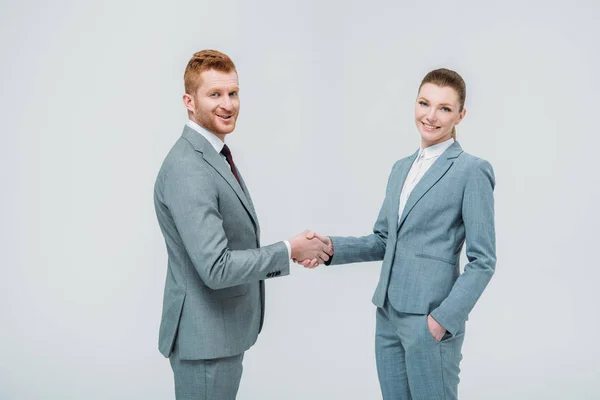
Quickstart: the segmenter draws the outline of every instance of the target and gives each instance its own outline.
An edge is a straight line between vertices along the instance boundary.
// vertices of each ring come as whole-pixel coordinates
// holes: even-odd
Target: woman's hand
[[[431,334],[436,341],[440,342],[445,334],[446,333],[446,329],[441,325],[430,315],[429,316],[428,314],[427,319],[428,328]]]

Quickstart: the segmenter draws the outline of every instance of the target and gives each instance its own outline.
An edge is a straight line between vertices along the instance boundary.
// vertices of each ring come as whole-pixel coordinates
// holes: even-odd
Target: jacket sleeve
[[[489,282],[495,270],[496,260],[494,210],[494,199],[493,194],[495,183],[493,168],[487,161],[477,159],[477,164],[473,169],[465,187],[462,208],[462,214],[465,230],[467,263],[462,274],[457,278],[451,291],[447,297],[436,309],[431,312],[432,317],[442,325],[450,334],[454,335],[465,320]]]
[[[218,208],[218,194],[211,177],[200,165],[189,163],[183,168],[172,168],[164,178],[163,185],[163,198],[194,267],[205,284],[212,289],[220,289],[273,277],[288,275],[290,267],[287,248],[284,241],[255,249],[239,250],[230,250],[224,229],[222,217]]]
[[[388,213],[392,196],[391,189],[391,183],[395,176],[394,172],[396,168],[393,168],[388,179],[385,198],[374,226],[372,234],[360,237],[331,237],[334,252],[333,256],[325,265],[332,265],[383,260],[385,254],[388,235]]]

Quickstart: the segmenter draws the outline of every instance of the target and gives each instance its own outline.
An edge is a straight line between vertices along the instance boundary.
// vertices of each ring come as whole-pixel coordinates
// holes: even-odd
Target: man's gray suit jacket
[[[157,218],[166,243],[168,264],[159,337],[159,351],[168,358],[177,340],[180,359],[189,360],[222,358],[242,353],[254,344],[262,327],[264,310],[264,279],[289,274],[288,250],[282,241],[262,248],[259,240],[260,230],[258,220],[248,190],[240,176],[242,188],[235,178],[229,166],[204,137],[187,126],[182,135],[169,152],[161,167],[155,184],[154,199]]]

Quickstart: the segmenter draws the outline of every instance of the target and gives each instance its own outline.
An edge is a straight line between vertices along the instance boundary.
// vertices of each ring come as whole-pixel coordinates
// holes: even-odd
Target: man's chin
[[[221,135],[225,135],[229,134],[233,132],[235,128],[235,125],[231,125],[233,126],[220,126],[215,130],[217,131],[216,133]]]

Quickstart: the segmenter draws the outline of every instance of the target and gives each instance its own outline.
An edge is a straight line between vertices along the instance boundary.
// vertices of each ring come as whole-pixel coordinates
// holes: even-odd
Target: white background
[[[467,114],[457,133],[464,150],[492,162],[496,173],[497,273],[469,318],[459,392],[462,399],[600,399],[598,284],[600,279],[598,250],[600,185],[598,164],[600,99],[599,4],[593,1],[545,2],[504,1],[500,2],[294,1],[13,1],[0,1],[1,262],[0,295],[0,399],[174,399],[171,367],[156,349],[167,253],[154,214],[152,195],[155,177],[166,153],[179,136],[187,116],[181,101],[184,67],[194,51],[212,47],[231,55],[239,70],[242,106],[237,130],[227,139],[252,193],[261,222],[264,245],[285,239],[308,227],[329,235],[362,235],[370,232],[381,204],[392,163],[416,150],[420,140],[413,121],[413,105],[419,82],[430,69],[445,67],[457,70],[468,83]],[[379,274],[380,262],[309,270],[294,267],[291,276],[267,281],[267,322],[257,344],[246,355],[239,399],[380,399],[374,359],[374,307],[370,302]]]

